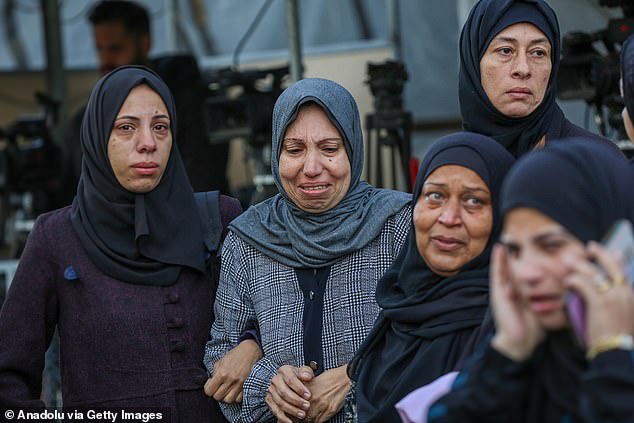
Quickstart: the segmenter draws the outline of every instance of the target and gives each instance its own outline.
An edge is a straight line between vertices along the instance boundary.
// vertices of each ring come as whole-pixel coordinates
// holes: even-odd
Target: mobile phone
[[[634,279],[634,230],[630,221],[626,219],[622,219],[615,222],[604,238],[602,244],[609,250],[619,252],[623,259],[625,270],[625,276],[631,284]],[[565,298],[566,310],[571,327],[577,339],[581,346],[585,347],[586,343],[586,320],[585,305],[581,295],[574,291],[569,291]]]
[[[634,280],[634,229],[632,224],[629,220],[621,219],[615,223],[607,235],[603,244],[608,250],[620,252],[625,266],[625,278],[632,284]]]

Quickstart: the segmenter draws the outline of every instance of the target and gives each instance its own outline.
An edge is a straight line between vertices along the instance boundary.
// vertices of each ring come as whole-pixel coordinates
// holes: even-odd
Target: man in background
[[[175,99],[178,124],[176,142],[180,151],[194,191],[218,190],[229,195],[229,189],[226,174],[229,147],[227,143],[212,145],[207,141],[206,119],[204,107],[206,88],[194,57],[187,55],[167,56],[150,60],[149,53],[152,45],[149,14],[144,7],[131,1],[119,0],[104,0],[95,4],[89,14],[88,18],[92,26],[95,45],[98,57],[100,74],[104,74],[122,65],[143,65],[151,68],[159,74],[169,87]],[[79,136],[84,107],[74,115],[67,129],[67,156],[71,162],[66,177],[70,199],[74,194],[81,167],[81,152]]]
[[[149,52],[151,48],[150,26],[149,15],[145,8],[133,2],[118,0],[111,0],[98,2],[92,9],[88,17],[93,29],[94,40],[99,62],[99,69],[102,75],[122,65],[136,64],[151,67]]]

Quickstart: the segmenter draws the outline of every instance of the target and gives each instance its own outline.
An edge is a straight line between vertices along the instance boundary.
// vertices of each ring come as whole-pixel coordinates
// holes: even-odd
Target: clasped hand
[[[307,366],[298,367],[286,365],[279,368],[277,375],[273,378],[266,397],[266,402],[279,422],[292,423],[294,418],[302,419],[308,422],[325,422],[334,416],[342,407],[346,396],[349,390],[349,380],[346,373],[346,365],[326,371],[315,377],[313,370]]]

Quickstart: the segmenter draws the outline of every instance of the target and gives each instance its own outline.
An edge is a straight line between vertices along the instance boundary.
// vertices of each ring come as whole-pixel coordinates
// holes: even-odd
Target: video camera
[[[37,216],[58,206],[54,200],[61,187],[61,150],[53,141],[50,128],[57,120],[57,111],[59,104],[43,94],[37,92],[35,96],[41,108],[40,114],[21,116],[5,128],[0,128],[0,212],[0,242],[10,248],[9,255],[14,257],[20,254],[23,243]]]
[[[209,139],[211,143],[222,143],[227,142],[234,138],[243,137],[251,144],[260,145],[269,145],[271,141],[271,118],[275,102],[281,93],[283,80],[289,73],[289,67],[270,68],[272,69],[239,71],[231,68],[221,69],[209,74],[207,80],[209,92],[206,103],[209,120]]]
[[[607,135],[606,121],[603,108],[607,107],[607,122],[610,127],[617,130],[619,138],[624,138],[624,129],[620,115],[623,105],[619,90],[620,68],[620,46],[630,34],[634,33],[634,0],[599,0],[599,5],[606,7],[622,7],[624,18],[610,19],[607,28],[592,33],[578,32],[572,32],[565,35],[562,40],[562,57],[557,82],[557,93],[559,98],[563,100],[584,100],[594,107],[596,122],[602,134]],[[604,52],[596,47],[603,46]]]
[[[283,90],[283,84],[289,73],[289,66],[268,69],[240,71],[230,68],[221,69],[208,75],[207,85],[209,92],[206,103],[209,133],[208,138],[210,143],[226,143],[235,138],[242,138],[247,141],[249,160],[255,173],[253,177],[254,192],[248,195],[247,203],[254,204],[277,193],[270,167],[272,128],[272,115],[275,103]]]
[[[385,61],[387,62],[377,64],[373,63],[368,63],[368,73],[369,79],[366,81],[374,97],[374,106],[377,113],[393,110],[402,110],[403,105],[402,94],[405,83],[408,79],[408,75],[403,63],[394,61]]]
[[[374,112],[366,116],[366,132],[367,146],[365,158],[365,166],[367,174],[367,180],[377,186],[399,189],[411,192],[410,163],[411,153],[410,149],[412,120],[411,114],[403,109],[403,99],[402,95],[405,83],[408,79],[408,74],[402,62],[388,60],[381,63],[368,63],[367,72],[369,77],[366,81],[374,98]],[[388,183],[389,179],[384,177],[382,168],[385,157],[391,158],[391,185]]]

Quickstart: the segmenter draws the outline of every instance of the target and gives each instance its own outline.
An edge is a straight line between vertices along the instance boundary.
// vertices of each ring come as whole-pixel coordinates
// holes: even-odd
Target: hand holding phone
[[[625,272],[624,276],[630,284],[634,279],[634,231],[632,227],[632,223],[628,220],[623,219],[616,222],[604,237],[603,246],[610,251],[618,252],[622,258]],[[586,311],[586,306],[580,294],[574,291],[569,291],[565,299],[568,318],[572,329],[580,345],[584,347],[587,345],[587,337],[586,332],[587,328]],[[607,275],[604,269],[600,270]]]
[[[620,253],[622,258],[625,270],[625,277],[631,284],[634,280],[634,230],[632,224],[629,220],[623,219],[616,222],[606,236],[606,238],[603,243],[608,250]]]

